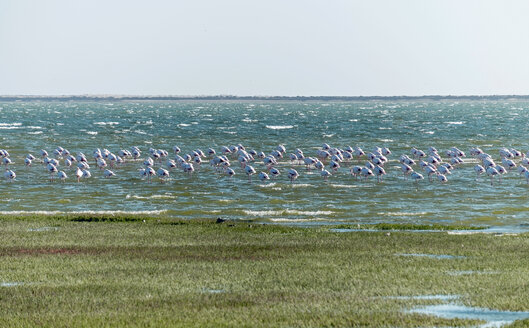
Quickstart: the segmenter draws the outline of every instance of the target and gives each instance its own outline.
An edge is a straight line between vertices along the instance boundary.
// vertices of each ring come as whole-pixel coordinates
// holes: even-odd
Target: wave
[[[0,127],[9,127],[14,126],[12,127],[18,126],[22,126],[22,123],[17,122],[15,123],[0,123]]]
[[[332,211],[312,211],[292,210],[286,209],[284,210],[269,210],[259,211],[247,210],[243,210],[244,213],[251,216],[271,216],[292,215],[312,216],[321,215],[332,215],[336,213]]]
[[[173,195],[157,195],[145,196],[133,195],[127,194],[126,197],[126,199],[166,199],[176,199],[177,197]]]
[[[428,212],[380,212],[376,214],[378,215],[387,216],[423,216],[429,214]]]
[[[96,122],[92,124],[99,125],[104,125],[102,126],[108,125],[112,126],[113,125],[117,125],[121,123],[118,122]]]
[[[275,130],[290,129],[294,128],[294,126],[292,125],[266,125],[266,128]]]
[[[275,222],[301,222],[324,221],[328,221],[327,219],[319,218],[303,219],[299,219],[281,218],[271,218],[270,221]]]

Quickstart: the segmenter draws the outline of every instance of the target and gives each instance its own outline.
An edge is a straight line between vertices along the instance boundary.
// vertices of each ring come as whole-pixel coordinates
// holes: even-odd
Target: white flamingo
[[[65,172],[64,171],[60,171],[57,173],[57,177],[63,182],[67,179],[67,176]]]
[[[170,174],[168,170],[161,168],[159,168],[156,173],[157,173],[157,175],[160,179],[160,183],[164,183],[166,179],[168,179],[170,176]]]
[[[376,165],[373,171],[377,178],[377,182],[380,182],[383,176],[386,175],[385,169],[380,166]]]
[[[252,181],[251,178],[252,175],[256,173],[256,170],[250,165],[246,165],[245,167],[245,171],[248,176],[250,182]]]
[[[4,174],[4,176],[9,182],[13,182],[15,180],[16,176],[15,172],[6,168],[6,170]]]
[[[491,185],[493,185],[493,180],[494,176],[499,175],[499,174],[498,170],[494,167],[491,166],[486,169],[486,170],[487,175],[490,177],[491,181]]]
[[[410,174],[411,178],[415,181],[413,182],[418,183],[418,181],[423,180],[424,178],[421,174],[414,171]]]
[[[288,171],[288,176],[291,183],[299,177],[299,174],[295,169],[291,168]]]
[[[324,179],[326,182],[328,179],[331,175],[331,174],[327,169],[326,171],[325,169],[321,171],[321,175]]]
[[[265,172],[260,172],[258,176],[261,181],[264,182],[265,180],[269,180],[270,179],[269,175]]]
[[[50,180],[53,181],[54,179],[54,174],[58,172],[57,167],[54,165],[50,163],[47,164],[47,169],[50,174]]]
[[[107,169],[103,172],[104,178],[110,178],[116,175],[115,174],[113,171],[112,171],[108,169]]]

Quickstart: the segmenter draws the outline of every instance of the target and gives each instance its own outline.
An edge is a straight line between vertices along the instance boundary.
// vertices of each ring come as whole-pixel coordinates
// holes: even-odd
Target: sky
[[[456,95],[529,94],[529,1],[467,0],[317,0],[196,0],[190,1],[168,0],[92,0],[88,1],[56,0],[0,0],[0,95],[45,95],[112,94],[141,95],[338,96]]]

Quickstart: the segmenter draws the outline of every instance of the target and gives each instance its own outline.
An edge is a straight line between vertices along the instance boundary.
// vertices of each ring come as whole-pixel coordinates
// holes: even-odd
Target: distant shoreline
[[[346,102],[365,101],[415,101],[428,100],[432,101],[455,100],[468,100],[472,101],[487,100],[529,100],[529,95],[492,95],[480,96],[476,95],[458,96],[429,95],[421,96],[229,96],[231,95],[224,96],[220,95],[214,96],[145,96],[123,95],[79,95],[57,96],[31,95],[5,95],[0,97],[0,102],[33,101],[58,101],[62,102],[73,101],[171,101],[287,101],[299,101],[303,102],[314,101]]]

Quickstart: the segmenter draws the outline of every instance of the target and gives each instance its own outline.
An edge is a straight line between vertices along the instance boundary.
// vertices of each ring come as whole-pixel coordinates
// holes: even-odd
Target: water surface
[[[466,151],[473,146],[479,146],[499,160],[498,149],[503,146],[516,148],[524,152],[529,151],[529,103],[514,101],[475,101],[395,102],[374,101],[370,102],[143,102],[0,102],[0,146],[10,152],[18,179],[13,183],[0,183],[0,209],[2,214],[19,213],[81,212],[86,213],[144,213],[184,218],[207,218],[248,219],[287,224],[326,224],[340,222],[368,223],[399,222],[521,226],[529,224],[528,184],[513,171],[503,177],[503,181],[492,186],[485,178],[475,179],[472,160],[448,176],[448,184],[422,182],[417,185],[401,176],[396,161],[401,154],[410,154],[410,147],[426,148],[434,145],[441,153],[454,146]],[[190,177],[176,170],[167,184],[147,183],[137,174],[142,162],[131,162],[115,170],[116,178],[106,180],[96,169],[92,169],[93,178],[79,184],[73,179],[74,171],[65,170],[71,177],[64,183],[50,182],[42,165],[36,164],[31,168],[24,168],[23,160],[27,153],[37,154],[41,147],[51,152],[59,145],[75,153],[82,150],[89,157],[95,148],[107,148],[114,152],[137,145],[146,156],[149,147],[169,150],[177,144],[185,152],[212,147],[218,151],[222,145],[234,145],[240,143],[250,149],[269,153],[282,143],[290,154],[297,147],[312,157],[323,142],[335,147],[358,146],[370,151],[374,146],[387,146],[393,151],[385,170],[389,173],[382,182],[358,180],[348,174],[348,167],[343,167],[326,182],[316,172],[306,172],[304,168],[283,160],[279,166],[283,173],[277,180],[267,183],[249,182],[243,171],[232,162],[237,175],[232,178],[216,174],[206,165]],[[284,170],[294,166],[300,174],[299,179],[291,185]],[[259,162],[254,165],[258,172],[266,168]],[[350,164],[365,164],[364,158]]]

